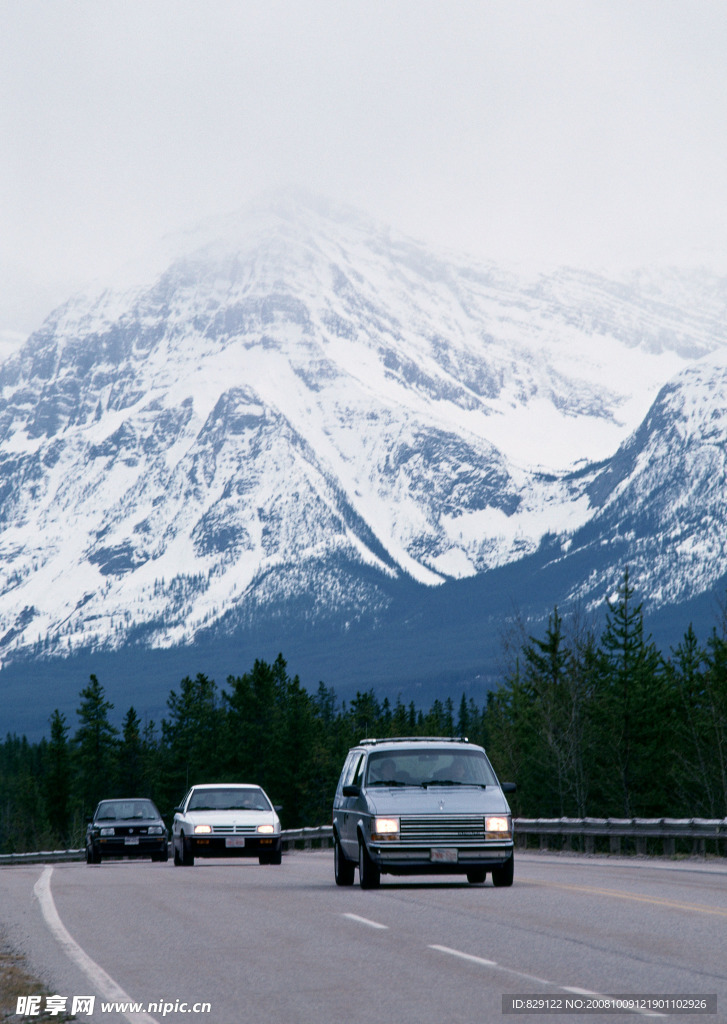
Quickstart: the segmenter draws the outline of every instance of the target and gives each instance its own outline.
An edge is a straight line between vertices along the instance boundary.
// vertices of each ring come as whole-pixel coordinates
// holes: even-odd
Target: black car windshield
[[[270,811],[272,807],[260,787],[218,787],[193,790],[187,807],[187,811],[253,810],[262,811]]]
[[[366,782],[368,786],[443,786],[462,785],[483,786],[496,785],[495,776],[487,759],[481,751],[445,748],[409,749],[399,751],[384,751],[372,752],[369,757]]]
[[[151,800],[137,799],[131,800],[111,800],[101,802],[97,808],[95,816],[96,821],[134,820],[143,819],[141,820],[159,819],[159,813]]]

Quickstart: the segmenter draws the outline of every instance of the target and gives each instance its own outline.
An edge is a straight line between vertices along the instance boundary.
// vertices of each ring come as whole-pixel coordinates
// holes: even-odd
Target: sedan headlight
[[[209,834],[213,831],[211,825],[207,824],[199,824],[194,827],[194,834]]]
[[[398,838],[400,827],[400,822],[398,817],[375,817],[372,826],[372,838],[385,840]]]
[[[148,827],[147,834],[150,835],[162,835],[164,830],[162,826],[157,825],[153,825]]]
[[[274,824],[259,824],[256,831],[261,834],[274,834],[275,830]]]
[[[486,838],[491,839],[510,839],[512,834],[511,815],[489,815],[485,817],[485,828]]]
[[[99,836],[115,836],[115,829],[112,827],[102,827],[99,832]]]

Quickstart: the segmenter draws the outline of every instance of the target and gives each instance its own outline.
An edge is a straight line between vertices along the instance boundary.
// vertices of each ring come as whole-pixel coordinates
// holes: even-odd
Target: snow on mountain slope
[[[592,480],[586,490],[595,512],[587,525],[575,533],[569,547],[569,557],[587,552],[594,570],[587,580],[573,580],[573,594],[599,600],[614,587],[628,564],[632,581],[650,607],[681,603],[708,590],[727,573],[727,544],[725,528],[727,501],[727,350],[721,349],[690,365],[662,388],[643,423]]]
[[[480,573],[536,550],[544,535],[576,532],[593,515],[594,491],[564,470],[575,461],[605,457],[636,426],[661,384],[696,355],[719,349],[725,340],[711,321],[591,275],[563,272],[531,282],[454,257],[437,255],[349,212],[284,196],[190,234],[164,269],[138,271],[125,285],[74,298],[54,313],[0,372],[0,658],[22,649],[58,653],[93,645],[122,646],[131,636],[159,646],[181,643],[226,615],[291,601],[305,591],[311,617],[335,610],[346,618],[384,614],[388,581],[407,578],[424,585]]]

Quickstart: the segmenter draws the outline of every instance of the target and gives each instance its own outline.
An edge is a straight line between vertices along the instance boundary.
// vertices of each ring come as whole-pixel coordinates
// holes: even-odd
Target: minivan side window
[[[362,785],[363,777],[363,771],[365,759],[365,755],[361,753],[356,764],[352,780],[352,784],[356,785],[360,787]]]
[[[351,768],[355,758],[355,752],[350,752],[347,757],[344,763],[339,780],[337,790],[340,793],[344,785],[348,783],[349,777],[351,772]]]

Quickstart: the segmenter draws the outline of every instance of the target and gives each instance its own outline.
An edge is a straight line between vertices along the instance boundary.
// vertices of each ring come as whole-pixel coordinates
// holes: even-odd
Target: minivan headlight
[[[373,821],[372,830],[372,838],[381,840],[394,839],[398,838],[400,827],[399,817],[375,817]]]
[[[486,838],[491,839],[510,839],[512,835],[512,823],[510,815],[487,815],[484,820]]]

